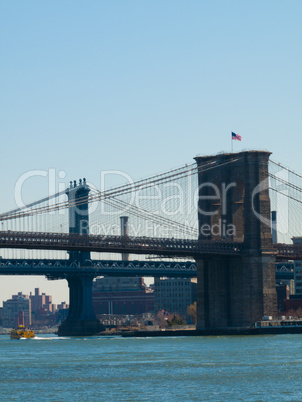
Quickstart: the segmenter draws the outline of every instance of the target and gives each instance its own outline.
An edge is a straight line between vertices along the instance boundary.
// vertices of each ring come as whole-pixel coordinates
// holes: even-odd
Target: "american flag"
[[[232,140],[236,140],[241,141],[242,137],[239,135],[233,132],[232,133]]]

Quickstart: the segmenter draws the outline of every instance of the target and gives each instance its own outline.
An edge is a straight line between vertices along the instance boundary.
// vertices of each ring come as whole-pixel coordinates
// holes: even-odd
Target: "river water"
[[[302,335],[239,336],[146,338],[98,337],[82,338],[61,338],[54,335],[39,335],[35,339],[13,340],[4,334],[0,338],[0,401],[38,400],[43,401],[206,401],[262,401],[281,400],[302,401]]]

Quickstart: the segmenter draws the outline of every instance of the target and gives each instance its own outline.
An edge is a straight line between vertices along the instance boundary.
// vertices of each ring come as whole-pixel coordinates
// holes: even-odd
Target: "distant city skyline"
[[[38,295],[45,295],[51,298],[54,296],[45,292],[39,288],[33,288],[32,290],[28,292],[24,292],[23,290],[18,290],[15,294],[11,294],[11,295],[9,298],[1,300],[0,301],[1,304],[0,307],[3,305],[3,302],[11,299],[15,296],[20,294],[20,296],[29,296],[29,297],[36,294],[36,290],[38,290]],[[58,305],[65,302],[66,304],[66,300],[62,300],[59,302],[55,302],[52,304]]]

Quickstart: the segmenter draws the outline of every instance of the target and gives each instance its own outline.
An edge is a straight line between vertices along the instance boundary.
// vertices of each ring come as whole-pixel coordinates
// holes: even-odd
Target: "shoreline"
[[[214,328],[201,330],[189,329],[173,329],[151,330],[118,331],[116,332],[103,332],[90,336],[110,336],[133,337],[165,337],[188,336],[240,336],[263,335],[295,334],[302,334],[302,325],[300,326],[267,326],[263,327],[225,328]],[[36,335],[45,334],[57,334],[57,332],[53,330],[35,330]],[[10,330],[6,331],[0,331],[0,335],[10,335]]]
[[[122,337],[158,337],[193,336],[233,336],[256,335],[266,335],[289,334],[302,334],[302,326],[275,326],[273,327],[247,328],[229,328],[197,330],[170,330],[148,331],[126,331],[121,334]]]

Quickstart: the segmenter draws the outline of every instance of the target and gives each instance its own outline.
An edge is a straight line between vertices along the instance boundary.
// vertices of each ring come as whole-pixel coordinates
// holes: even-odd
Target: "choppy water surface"
[[[302,401],[302,335],[211,337],[138,338],[103,337],[81,338],[60,338],[54,335],[39,335],[36,339],[22,340],[10,340],[9,336],[2,335],[0,339],[0,401],[26,399],[48,401],[92,400],[133,401],[200,401],[215,400],[219,401],[234,400],[254,401],[287,400]]]

